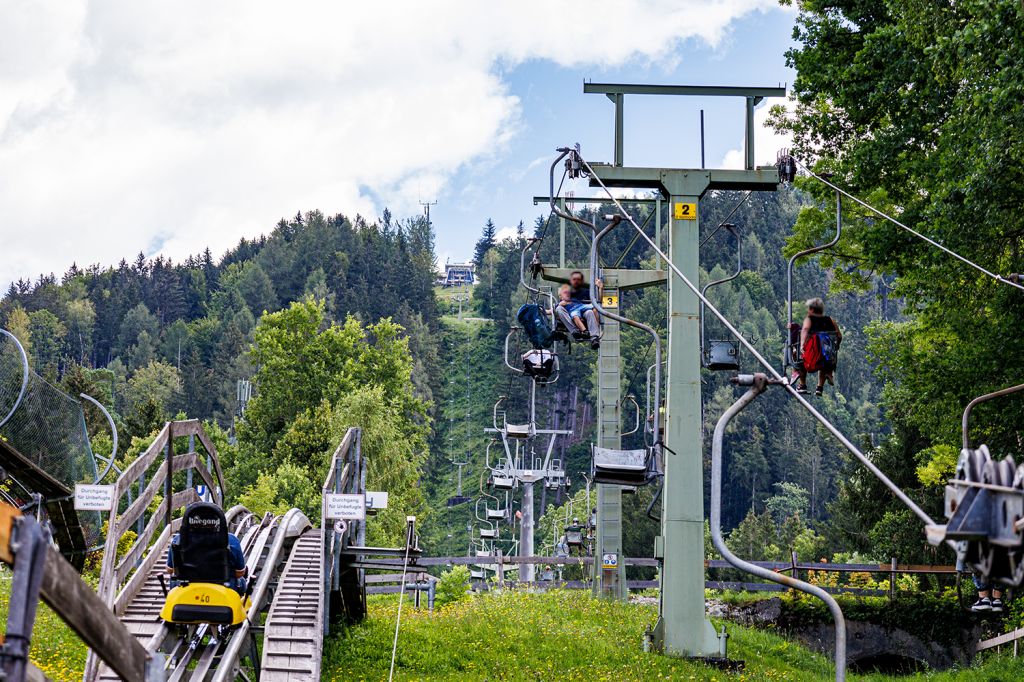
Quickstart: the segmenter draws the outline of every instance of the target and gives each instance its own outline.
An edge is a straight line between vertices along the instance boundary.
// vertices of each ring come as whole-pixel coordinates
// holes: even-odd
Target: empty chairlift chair
[[[739,369],[739,351],[737,343],[731,339],[706,341],[705,328],[705,307],[702,301],[700,308],[700,322],[702,361],[705,367],[714,371],[735,371]],[[727,277],[709,282],[703,287],[702,294],[706,295],[709,288],[734,280],[742,271],[741,248],[741,237],[739,232],[733,224],[723,222],[722,226],[731,233],[735,235],[737,240],[737,269],[733,274]]]
[[[648,483],[648,474],[650,453],[648,449],[620,450],[593,446],[593,482],[601,484],[615,484],[629,486],[642,485]]]

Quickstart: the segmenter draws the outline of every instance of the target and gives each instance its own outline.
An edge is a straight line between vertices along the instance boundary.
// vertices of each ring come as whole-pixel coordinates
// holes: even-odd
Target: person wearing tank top
[[[834,332],[836,336],[836,346],[840,345],[842,338],[842,332],[834,319],[824,314],[824,301],[820,298],[816,297],[807,301],[807,315],[804,319],[800,334],[800,345],[801,351],[806,348],[808,340],[812,335],[822,332]],[[823,368],[818,371],[818,380],[815,395],[821,397],[826,381],[834,386],[834,367],[832,368]],[[799,374],[798,392],[807,393],[806,377],[807,372],[803,363],[800,363],[797,367]]]

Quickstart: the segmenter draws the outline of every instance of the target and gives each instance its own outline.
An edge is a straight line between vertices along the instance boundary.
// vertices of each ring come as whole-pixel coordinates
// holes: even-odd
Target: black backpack
[[[541,307],[536,304],[523,304],[518,311],[517,320],[522,326],[534,349],[549,349],[553,346],[555,339],[547,317]]]

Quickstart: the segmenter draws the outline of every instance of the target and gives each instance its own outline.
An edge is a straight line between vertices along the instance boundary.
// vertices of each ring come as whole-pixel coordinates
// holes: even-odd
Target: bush
[[[458,565],[443,573],[437,585],[435,595],[435,606],[441,606],[459,602],[469,598],[468,585],[471,575],[467,566]]]

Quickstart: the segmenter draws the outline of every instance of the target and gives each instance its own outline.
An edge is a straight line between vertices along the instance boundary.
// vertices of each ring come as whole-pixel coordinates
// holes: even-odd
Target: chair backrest
[[[229,557],[227,520],[222,509],[215,504],[199,502],[188,506],[184,514],[178,544],[172,546],[176,578],[190,582],[224,583],[231,579],[232,573]]]

